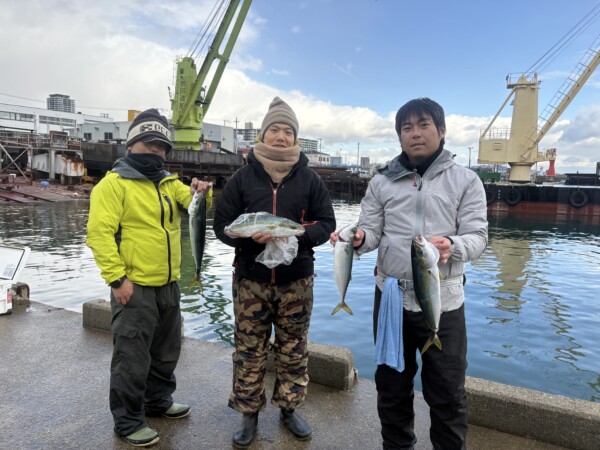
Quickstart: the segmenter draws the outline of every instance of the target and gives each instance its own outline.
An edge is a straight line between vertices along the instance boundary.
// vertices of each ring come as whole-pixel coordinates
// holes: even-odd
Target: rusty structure
[[[369,180],[353,173],[348,172],[345,168],[323,167],[310,167],[318,174],[319,174],[325,183],[331,195],[339,198],[352,200],[361,198],[365,195]]]
[[[68,132],[52,131],[47,134],[41,134],[6,128],[1,128],[0,133],[0,173],[18,173],[31,182],[35,179],[59,179],[62,184],[78,184],[85,172],[81,142],[70,138]]]

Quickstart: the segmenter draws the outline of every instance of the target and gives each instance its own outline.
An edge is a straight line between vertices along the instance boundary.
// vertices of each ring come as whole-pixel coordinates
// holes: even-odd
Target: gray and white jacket
[[[458,308],[464,303],[463,278],[465,263],[479,257],[486,248],[488,237],[487,206],[484,187],[476,173],[455,163],[450,152],[444,149],[422,176],[404,167],[397,156],[370,181],[366,194],[362,201],[358,227],[365,231],[365,241],[357,251],[358,255],[378,249],[376,283],[381,290],[386,277],[392,276],[400,280],[404,287],[404,308],[411,311],[420,311],[412,287],[411,242],[414,236],[420,234],[427,238],[434,235],[449,237],[453,242],[451,255],[447,263],[438,265],[442,276],[442,311],[450,311]]]

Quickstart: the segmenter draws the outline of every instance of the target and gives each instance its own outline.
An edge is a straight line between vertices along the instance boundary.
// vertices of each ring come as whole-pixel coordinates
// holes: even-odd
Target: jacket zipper
[[[165,194],[162,195],[169,206],[169,222],[172,223],[173,223],[173,209],[171,201],[169,197]]]
[[[161,226],[165,232],[167,242],[168,268],[168,273],[167,284],[171,281],[172,272],[171,261],[171,254],[170,237],[168,232],[165,227],[165,214],[164,205],[162,201],[161,194],[159,187],[159,185],[155,185],[157,190],[158,198],[161,210]],[[167,201],[170,207],[171,206],[169,201]],[[172,214],[172,208],[171,211]],[[172,223],[172,217],[171,220]]]
[[[273,203],[272,205],[273,215],[277,215],[276,212],[276,204],[277,192],[277,188],[272,188],[273,192]],[[275,274],[275,268],[274,266],[271,270],[271,284],[275,284],[276,279]]]
[[[417,174],[415,170],[414,177],[415,177],[413,181],[415,187],[417,187],[416,202],[416,209],[415,226],[414,230],[415,232],[415,236],[422,235],[422,214],[423,216],[422,209],[422,195],[423,177],[420,175],[417,183]]]

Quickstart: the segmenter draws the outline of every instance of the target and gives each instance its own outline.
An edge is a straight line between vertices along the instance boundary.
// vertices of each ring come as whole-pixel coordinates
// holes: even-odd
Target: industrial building
[[[72,136],[77,127],[86,124],[110,123],[114,120],[107,115],[97,116],[65,111],[58,109],[48,109],[10,104],[4,103],[0,103],[0,128],[11,129],[42,134],[47,134],[51,131],[67,132]],[[48,99],[48,105],[59,107],[59,101],[51,95]],[[63,102],[62,107],[67,108],[71,107]],[[70,100],[71,101],[74,109],[74,101]]]

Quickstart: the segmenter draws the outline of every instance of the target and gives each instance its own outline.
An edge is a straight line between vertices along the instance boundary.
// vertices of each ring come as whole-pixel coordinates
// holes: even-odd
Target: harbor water
[[[522,217],[490,215],[490,244],[480,259],[467,266],[466,309],[468,336],[468,375],[493,381],[596,402],[600,402],[600,305],[595,291],[600,284],[600,228],[581,219],[548,216]],[[81,312],[84,301],[109,298],[109,289],[101,278],[85,239],[89,201],[79,201],[30,205],[0,204],[0,237],[4,245],[30,246],[32,251],[20,280],[30,285],[32,301]],[[352,351],[359,376],[372,379],[374,374],[372,325],[373,271],[377,252],[364,255],[355,261],[346,300],[355,314],[351,316],[341,311],[332,317],[331,312],[339,300],[333,277],[333,253],[330,243],[316,248],[315,300],[309,338],[313,342],[347,347]],[[211,211],[202,276],[204,291],[188,287],[195,271],[189,243],[187,220],[183,220],[182,308],[185,319],[185,336],[233,345],[233,310],[231,302],[232,249],[217,241],[213,233]],[[336,201],[334,206],[339,225],[356,221],[360,208],[357,202]],[[11,316],[0,316],[1,325]]]

